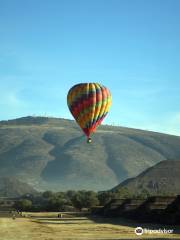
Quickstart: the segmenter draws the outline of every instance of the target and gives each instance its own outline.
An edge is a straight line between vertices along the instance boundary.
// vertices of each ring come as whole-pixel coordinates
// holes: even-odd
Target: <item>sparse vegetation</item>
[[[92,137],[93,141],[91,145],[86,144],[86,140],[82,133],[74,121],[64,119],[41,117],[27,117],[13,120],[0,122],[0,139],[1,143],[0,150],[0,176],[15,176],[20,178],[22,182],[27,182],[38,189],[50,189],[54,191],[65,191],[68,189],[72,189],[76,190],[81,189],[100,191],[109,189],[120,183],[123,180],[137,175],[149,167],[163,160],[170,159],[180,159],[180,153],[179,149],[180,141],[180,137],[169,135],[127,128],[111,126],[103,126],[99,127],[95,135]]]
[[[23,195],[21,200],[20,200],[14,205],[15,209],[23,211],[64,211],[72,209],[72,210],[77,209],[75,210],[81,211],[82,208],[86,208],[88,209],[94,206],[100,205],[99,204],[98,195],[96,192],[90,191],[74,191],[60,192],[54,193],[50,191],[45,191],[47,192],[36,194],[35,195],[29,194],[24,196]],[[28,205],[29,202],[31,202],[31,205]]]

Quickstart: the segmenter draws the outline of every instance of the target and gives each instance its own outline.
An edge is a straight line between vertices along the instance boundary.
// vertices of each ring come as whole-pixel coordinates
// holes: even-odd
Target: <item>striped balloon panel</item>
[[[112,99],[111,95],[108,89],[105,87],[97,83],[82,83],[74,86],[69,90],[67,98],[67,103],[70,110],[70,111],[75,119],[86,135],[88,136],[94,131],[95,131],[97,126],[101,124],[102,120],[104,119],[108,112],[111,105]]]

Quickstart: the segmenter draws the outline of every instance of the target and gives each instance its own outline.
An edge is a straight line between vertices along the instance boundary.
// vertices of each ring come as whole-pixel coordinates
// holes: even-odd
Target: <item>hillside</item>
[[[5,178],[0,178],[0,197],[18,197],[27,194],[32,194],[36,193],[36,190],[35,190],[30,186],[28,184],[24,183],[13,177],[14,178],[3,177]]]
[[[79,189],[86,189],[103,190],[111,188],[127,178],[136,176],[143,171],[161,161],[168,159],[180,159],[180,137],[152,132],[120,127],[110,126],[101,126],[93,136],[93,140],[92,144],[87,144],[84,136],[75,122],[70,120],[54,118],[36,117],[25,117],[23,118],[0,122],[0,177],[9,176],[15,176],[30,184],[39,190],[49,189],[54,190]]]
[[[125,187],[132,193],[139,193],[144,189],[148,190],[148,192],[155,195],[160,194],[164,194],[168,195],[175,194],[180,194],[180,161],[171,160],[166,160],[159,163],[154,166],[149,168],[134,178],[128,179],[123,182],[113,189],[119,190],[123,187]]]

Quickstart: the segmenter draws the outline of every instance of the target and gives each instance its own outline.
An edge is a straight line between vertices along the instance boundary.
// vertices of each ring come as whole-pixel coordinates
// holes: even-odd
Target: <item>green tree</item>
[[[85,200],[84,204],[85,202],[85,207],[90,208],[94,206],[100,205],[99,204],[99,200],[97,196],[97,193],[96,193],[92,191],[87,191],[84,196],[84,202]]]
[[[91,208],[93,206],[97,206],[99,203],[99,199],[98,201],[97,194],[95,192],[91,191],[78,191],[72,198],[72,203],[74,207],[80,210],[83,208]]]
[[[109,191],[105,191],[107,192],[99,192],[98,195],[98,199],[101,206],[103,206],[107,204],[113,197],[113,193]]]
[[[51,191],[46,191],[42,194],[43,198],[48,198],[46,199],[53,197],[54,193]]]
[[[72,198],[71,200],[74,207],[80,210],[83,208],[83,201],[82,194],[80,192],[76,192],[76,193]]]
[[[68,197],[71,201],[72,199],[76,194],[76,191],[72,190],[68,190],[66,193],[67,199]]]
[[[53,197],[48,199],[46,206],[46,210],[51,211],[64,211],[65,208],[66,210],[66,206],[71,206],[71,203],[67,199],[54,196]]]
[[[15,203],[14,207],[18,210],[24,211],[28,211],[31,210],[32,206],[32,201],[27,199],[23,199],[19,200],[19,201]]]

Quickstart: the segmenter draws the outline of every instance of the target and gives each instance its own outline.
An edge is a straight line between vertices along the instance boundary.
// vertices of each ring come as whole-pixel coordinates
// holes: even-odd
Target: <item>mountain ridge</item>
[[[27,194],[36,194],[37,192],[36,190],[31,187],[31,186],[26,183],[25,183],[14,177],[0,177],[0,197],[20,197]]]
[[[71,189],[81,189],[104,190],[110,189],[124,180],[129,177],[134,177],[146,169],[163,160],[170,159],[180,159],[180,137],[171,135],[148,131],[121,127],[117,126],[103,125],[98,128],[96,133],[92,135],[93,144],[87,144],[85,137],[75,121],[57,118],[39,117],[29,117],[6,121],[0,121],[0,176],[15,176],[30,184],[38,190],[42,190],[51,189],[56,191]]]

